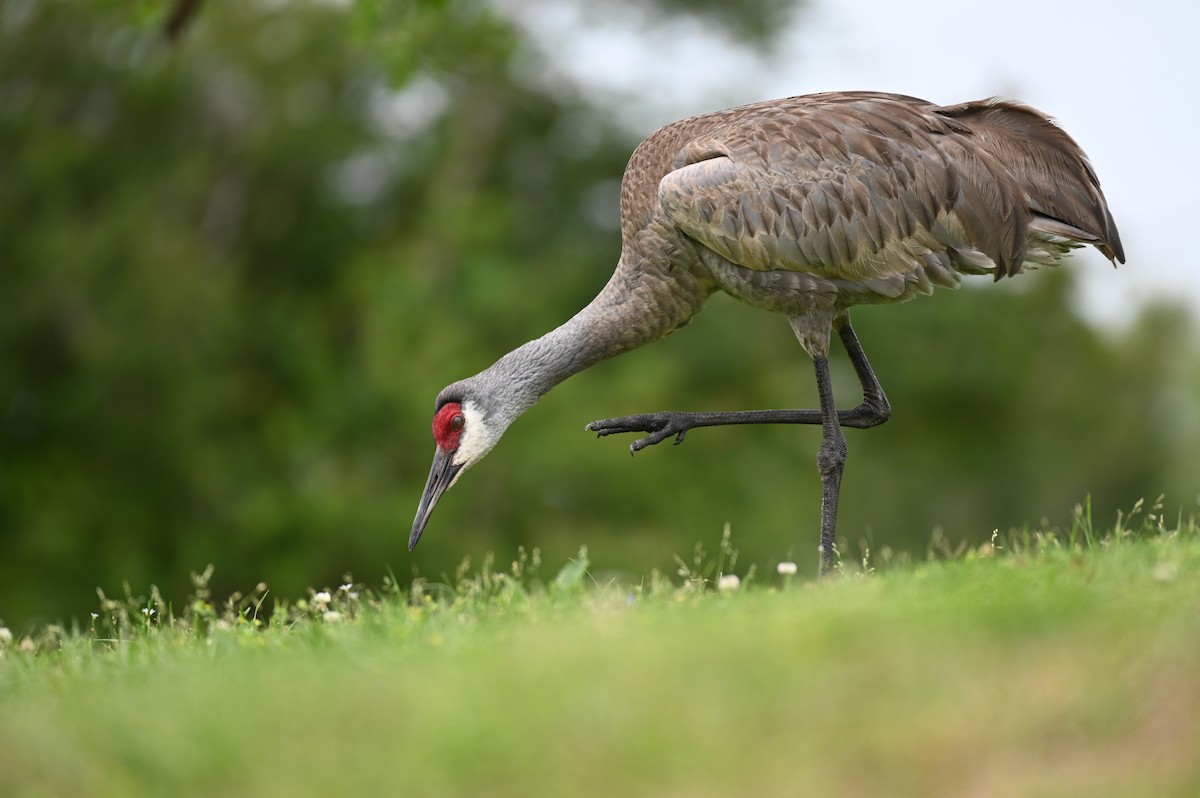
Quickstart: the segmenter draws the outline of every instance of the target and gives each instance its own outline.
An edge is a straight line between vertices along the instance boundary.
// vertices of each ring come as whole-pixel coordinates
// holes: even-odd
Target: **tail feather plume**
[[[1124,263],[1125,257],[1120,237],[1095,173],[1081,148],[1064,130],[1043,114],[1027,106],[998,99],[993,99],[943,107],[938,114],[964,126],[980,144],[979,152],[988,154],[1009,176],[1016,189],[1023,194],[1030,216],[1026,223],[1030,232],[1049,239],[1057,238],[1094,246],[1113,263]],[[1018,269],[1022,256],[1014,266]]]

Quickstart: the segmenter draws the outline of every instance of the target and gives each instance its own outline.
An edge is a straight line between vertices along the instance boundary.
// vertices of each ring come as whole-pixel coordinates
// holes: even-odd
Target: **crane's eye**
[[[465,425],[465,418],[463,414],[457,414],[450,420],[450,426],[451,430],[456,431],[462,430]]]

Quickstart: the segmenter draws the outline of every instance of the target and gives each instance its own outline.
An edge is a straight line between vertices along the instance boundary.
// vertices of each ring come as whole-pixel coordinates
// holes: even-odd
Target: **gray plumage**
[[[435,458],[409,541],[415,546],[439,498],[465,469],[486,455],[513,421],[559,382],[599,361],[663,337],[687,322],[714,292],[723,291],[751,305],[786,315],[815,368],[822,409],[687,413],[668,411],[593,422],[587,428],[601,434],[648,432],[630,447],[633,452],[699,426],[751,423],[819,423],[825,429],[817,460],[822,484],[821,572],[830,569],[845,444],[841,426],[870,427],[887,420],[891,410],[850,325],[847,309],[858,304],[905,301],[939,286],[956,287],[962,274],[991,274],[995,280],[1020,273],[1026,265],[1052,265],[1072,248],[1091,244],[1115,263],[1125,261],[1119,237],[1096,176],[1079,146],[1043,114],[1026,106],[994,99],[941,107],[912,97],[875,93],[825,93],[754,104],[678,121],[653,133],[633,152],[621,186],[622,251],[616,270],[599,296],[562,326],[506,355],[480,374],[448,386],[438,395],[434,420]],[[837,332],[863,385],[863,402],[848,411],[835,409],[828,374],[829,340]]]

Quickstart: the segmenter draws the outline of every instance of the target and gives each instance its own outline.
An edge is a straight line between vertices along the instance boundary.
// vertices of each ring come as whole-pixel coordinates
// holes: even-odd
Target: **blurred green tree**
[[[353,54],[342,14],[312,7],[276,14],[228,8],[207,25],[209,45],[178,55],[168,52],[152,28],[137,25],[108,3],[32,3],[6,7],[0,56],[0,210],[5,311],[0,326],[5,355],[0,374],[6,408],[0,506],[6,614],[61,613],[89,581],[112,587],[113,573],[143,581],[185,561],[194,564],[231,539],[238,559],[284,549],[295,526],[314,523],[305,482],[311,450],[347,424],[342,392],[348,304],[337,296],[337,265],[364,242],[363,219],[333,191],[345,161],[379,138],[369,127],[367,65]]]

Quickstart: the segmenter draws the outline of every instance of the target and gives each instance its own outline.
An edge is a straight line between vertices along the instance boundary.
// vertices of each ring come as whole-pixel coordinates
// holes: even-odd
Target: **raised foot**
[[[633,442],[630,446],[631,455],[644,448],[661,442],[670,437],[675,436],[674,444],[682,443],[688,429],[694,426],[688,414],[675,411],[662,411],[654,413],[633,415],[595,421],[588,424],[584,429],[597,433],[598,437],[621,433],[645,432],[650,434]]]

